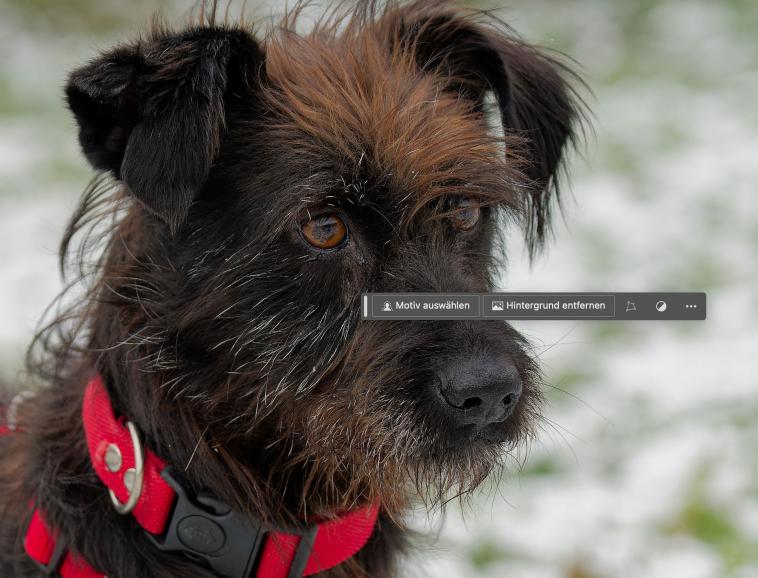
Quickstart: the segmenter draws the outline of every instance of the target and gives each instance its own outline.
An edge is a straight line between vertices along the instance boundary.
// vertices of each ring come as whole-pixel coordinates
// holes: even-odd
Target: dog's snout
[[[438,385],[441,402],[445,407],[446,412],[461,425],[472,425],[480,427],[505,421],[512,413],[522,392],[522,382],[517,368],[507,359],[466,361],[459,359],[453,359],[438,370]]]

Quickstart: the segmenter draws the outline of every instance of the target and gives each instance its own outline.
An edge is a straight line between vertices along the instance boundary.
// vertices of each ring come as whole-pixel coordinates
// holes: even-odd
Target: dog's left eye
[[[323,250],[333,249],[344,243],[347,237],[347,227],[344,221],[338,216],[334,214],[323,214],[315,217],[304,223],[301,228],[302,234],[305,240],[314,247]]]
[[[475,203],[472,199],[464,198],[456,203],[450,216],[453,226],[457,229],[463,231],[468,231],[473,229],[479,223],[481,216],[481,209],[479,205]]]

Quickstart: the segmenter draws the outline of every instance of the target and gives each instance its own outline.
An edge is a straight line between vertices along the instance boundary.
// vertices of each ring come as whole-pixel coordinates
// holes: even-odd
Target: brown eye
[[[452,223],[455,228],[462,231],[468,231],[473,229],[479,222],[481,214],[480,206],[470,199],[466,198],[458,202],[451,214]]]
[[[303,236],[308,243],[317,248],[325,250],[334,248],[343,243],[347,236],[347,228],[343,220],[333,214],[327,214],[315,217],[302,225],[302,232]]]

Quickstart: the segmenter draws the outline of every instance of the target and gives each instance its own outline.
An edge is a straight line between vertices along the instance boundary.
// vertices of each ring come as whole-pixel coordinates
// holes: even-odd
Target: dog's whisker
[[[203,438],[207,432],[208,427],[206,427],[201,434],[184,468],[185,473],[188,470],[199,448]]]
[[[546,384],[551,390],[557,391],[579,402],[590,410],[607,423],[609,422],[608,418],[598,410],[591,404],[581,397],[571,392],[560,387],[561,383],[562,382],[558,382],[558,384]]]

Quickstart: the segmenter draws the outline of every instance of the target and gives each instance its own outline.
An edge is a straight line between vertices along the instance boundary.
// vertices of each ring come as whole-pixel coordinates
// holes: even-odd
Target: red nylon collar
[[[135,452],[129,431],[123,420],[115,416],[106,390],[100,378],[96,376],[87,386],[83,403],[83,422],[91,460],[98,477],[121,503],[126,503],[130,493],[124,483],[124,473],[135,466]],[[356,554],[366,543],[374,530],[379,508],[378,504],[372,504],[342,515],[334,519],[314,525],[315,536],[301,576],[309,576],[336,566]],[[144,456],[144,474],[142,492],[131,514],[148,534],[159,535],[166,531],[178,498],[176,493],[161,474],[165,473],[166,463],[148,449]],[[28,555],[51,573],[57,570],[61,578],[106,578],[80,557],[62,547],[57,539],[56,532],[45,522],[43,513],[35,509],[25,537],[25,549]],[[288,578],[301,548],[302,535],[280,531],[272,531],[265,534],[259,554],[255,578]],[[111,443],[118,448],[121,458],[120,467],[113,473],[106,463],[106,453]]]

